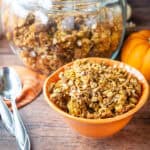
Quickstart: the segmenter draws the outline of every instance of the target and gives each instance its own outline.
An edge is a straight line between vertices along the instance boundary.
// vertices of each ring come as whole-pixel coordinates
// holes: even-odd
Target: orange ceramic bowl
[[[59,108],[49,99],[48,94],[48,86],[49,86],[51,82],[55,82],[58,80],[59,80],[58,74],[61,72],[63,72],[65,67],[68,66],[72,65],[72,62],[62,67],[55,72],[46,79],[44,86],[44,95],[46,100],[51,107],[53,109],[57,112],[62,116],[64,117],[65,121],[66,122],[74,129],[80,133],[82,135],[89,137],[102,138],[110,136],[116,133],[124,127],[131,119],[136,112],[145,104],[148,99],[149,95],[149,87],[148,83],[144,77],[140,72],[133,68],[121,62],[108,59],[100,58],[86,58],[88,61],[95,62],[99,63],[103,61],[112,66],[113,65],[117,65],[118,67],[122,67],[126,69],[129,73],[136,77],[141,82],[143,89],[142,95],[138,103],[135,108],[132,109],[126,113],[117,116],[112,118],[100,119],[87,119],[75,117],[63,111]]]

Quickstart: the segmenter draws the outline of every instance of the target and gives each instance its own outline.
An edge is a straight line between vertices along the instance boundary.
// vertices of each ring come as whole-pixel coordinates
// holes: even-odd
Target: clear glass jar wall
[[[49,74],[68,62],[72,61],[76,59],[87,57],[113,57],[114,53],[119,52],[119,47],[123,38],[124,34],[124,24],[125,20],[124,15],[125,14],[122,2],[122,0],[37,0],[25,0],[3,0],[3,6],[2,10],[3,14],[2,17],[3,29],[6,34],[7,39],[10,41],[10,45],[12,48],[19,56],[25,65],[36,71],[41,72],[45,74]]]

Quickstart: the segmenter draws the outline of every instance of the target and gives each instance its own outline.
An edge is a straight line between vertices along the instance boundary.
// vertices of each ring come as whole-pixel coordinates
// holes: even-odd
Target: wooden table
[[[20,110],[23,119],[28,131],[30,135],[32,147],[33,150],[93,150],[150,150],[150,102],[148,102],[146,106],[139,112],[135,116],[133,120],[121,131],[112,137],[106,139],[96,140],[86,138],[79,135],[67,126],[62,120],[59,115],[54,112],[47,104],[44,100],[42,93],[35,101]],[[150,28],[150,0],[129,0],[133,7],[133,19],[137,24],[137,29],[143,29]],[[0,65],[8,65],[13,64],[20,65],[21,63],[17,57],[12,53],[7,44],[5,40],[0,41]],[[16,145],[15,138],[9,135],[3,127],[2,123],[0,121],[0,150],[16,150]]]

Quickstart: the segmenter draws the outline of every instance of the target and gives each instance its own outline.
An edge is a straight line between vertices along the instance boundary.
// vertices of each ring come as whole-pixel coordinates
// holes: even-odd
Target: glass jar
[[[2,10],[3,14],[2,17],[3,29],[6,34],[7,39],[10,41],[10,45],[14,52],[18,54],[24,64],[34,70],[39,71],[45,74],[49,74],[51,73],[61,66],[67,63],[76,59],[88,57],[102,57],[113,58],[113,60],[117,56],[124,37],[125,29],[126,11],[125,13],[126,0],[25,0],[4,0]]]

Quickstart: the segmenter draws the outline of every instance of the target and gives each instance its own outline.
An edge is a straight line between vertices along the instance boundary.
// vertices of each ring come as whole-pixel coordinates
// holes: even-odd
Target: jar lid
[[[51,8],[52,2],[52,0],[13,0],[16,1],[17,4],[22,6],[27,9],[33,9],[31,10],[35,9],[42,8],[40,7],[47,9]]]
[[[17,4],[18,4],[26,8],[33,8],[31,9],[36,8],[38,7],[39,0],[15,0]],[[42,0],[44,1],[46,0]]]
[[[123,0],[13,0],[17,2],[17,4],[22,6],[27,9],[37,10],[41,8],[45,9],[46,10],[50,10],[51,8],[55,8],[55,6],[60,5],[66,6],[64,8],[69,11],[70,10],[76,10],[74,9],[79,8],[75,6],[78,5],[93,4],[89,6],[91,7],[93,6],[92,10],[93,9],[98,5],[98,7],[109,6],[111,6]]]
[[[76,9],[76,5],[80,5],[84,4],[83,5],[87,3],[92,4],[91,3],[95,4],[93,3],[98,3],[104,0],[13,0],[16,1],[17,4],[20,5],[26,9],[37,10],[41,8],[42,8],[46,10],[50,10],[52,7],[53,9],[57,8],[55,9],[59,8],[58,9],[61,7],[56,7],[62,5],[64,9],[64,11],[74,10]],[[94,4],[93,7],[95,7]],[[89,5],[91,6],[93,5]]]

